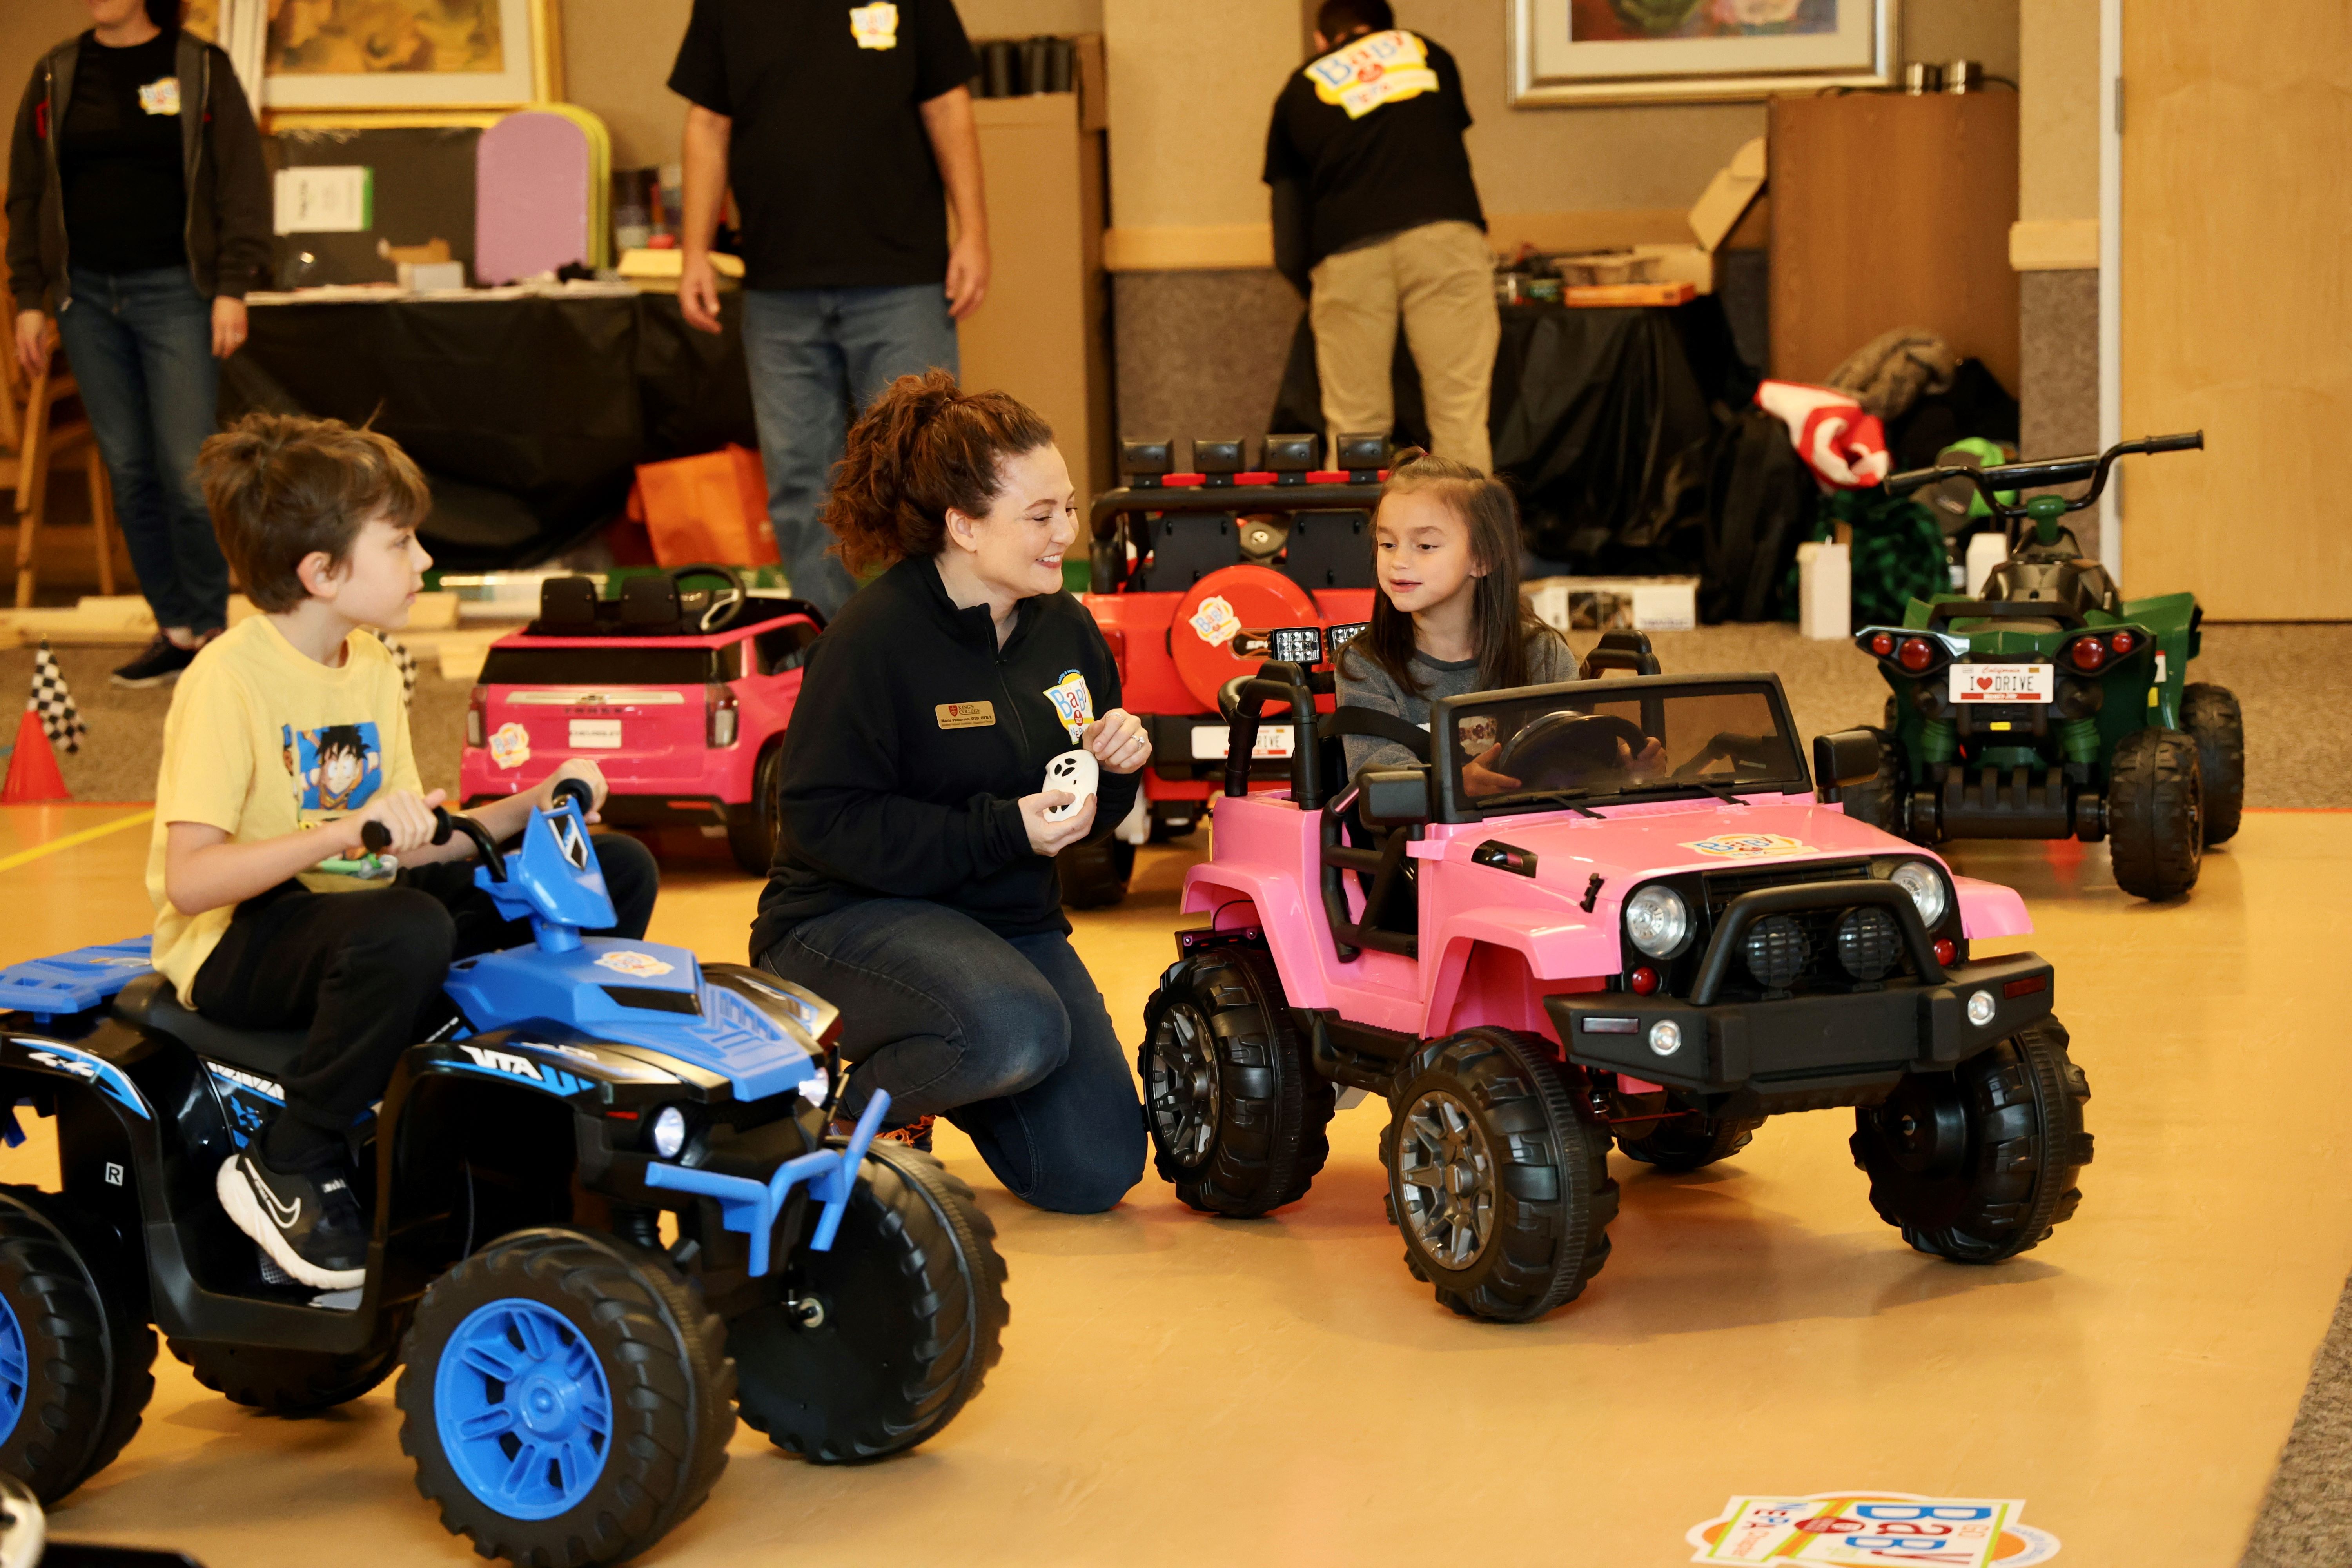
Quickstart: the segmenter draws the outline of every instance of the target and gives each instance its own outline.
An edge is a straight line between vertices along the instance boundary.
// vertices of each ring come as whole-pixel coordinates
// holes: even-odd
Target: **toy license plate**
[[[2047,664],[1955,664],[1949,671],[1949,700],[1956,703],[2049,703],[2054,699],[2054,666]]]
[[[1295,748],[1294,726],[1287,724],[1261,726],[1253,749],[1253,759],[1289,759]],[[1222,760],[1227,756],[1229,746],[1229,731],[1222,725],[1200,725],[1192,731],[1192,750],[1194,760]]]
[[[615,719],[573,719],[569,721],[569,743],[572,747],[585,749],[617,749],[623,745],[622,721]]]

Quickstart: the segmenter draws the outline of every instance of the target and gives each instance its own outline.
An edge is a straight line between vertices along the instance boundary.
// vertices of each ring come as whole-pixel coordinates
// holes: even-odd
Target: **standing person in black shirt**
[[[1110,1208],[1141,1176],[1145,1133],[1134,1082],[1098,990],[1069,942],[1052,857],[1126,816],[1150,751],[1140,721],[1121,710],[1118,665],[1091,616],[1062,589],[1061,556],[1079,536],[1079,517],[1066,463],[1039,416],[1003,393],[964,394],[940,371],[895,382],[854,425],[825,515],[852,567],[887,566],[813,646],[784,752],[780,850],[751,938],[753,962],[825,997],[843,1012],[842,1055],[855,1065],[840,1110],[855,1117],[877,1085],[891,1094],[888,1120],[924,1148],[935,1114],[961,1127],[1011,1193],[1042,1208],[1087,1214]],[[1048,762],[1079,745],[1098,760],[1098,793],[1064,822],[1044,815],[1070,797],[1044,786]]]
[[[113,673],[117,683],[142,688],[174,679],[202,644],[225,626],[228,576],[194,470],[199,447],[216,427],[217,362],[236,353],[247,338],[246,292],[269,263],[273,224],[269,188],[255,121],[226,53],[179,29],[179,0],[84,0],[95,26],[51,51],[36,67],[14,128],[6,205],[10,283],[16,304],[15,353],[29,376],[48,363],[51,309],[111,481],[118,521],[160,632],[143,653]]]
[[[989,282],[989,248],[979,149],[968,84],[978,64],[950,0],[696,0],[668,86],[690,100],[685,135],[680,310],[690,325],[717,332],[720,305],[709,251],[730,182],[740,211],[745,270],[742,329],[776,544],[795,592],[832,616],[857,585],[832,554],[822,521],[828,471],[842,453],[848,420],[894,378],[931,369],[960,370],[955,324],[981,304]],[[957,234],[950,249],[945,215],[952,206]]]
[[[1277,268],[1309,297],[1323,411],[1330,434],[1392,430],[1391,363],[1400,320],[1422,382],[1433,451],[1486,472],[1492,468],[1487,416],[1499,329],[1483,212],[1461,133],[1472,124],[1454,58],[1434,42],[1396,26],[1388,0],[1326,0],[1317,15],[1316,58],[1292,77],[1276,101],[1263,177],[1272,189]]]

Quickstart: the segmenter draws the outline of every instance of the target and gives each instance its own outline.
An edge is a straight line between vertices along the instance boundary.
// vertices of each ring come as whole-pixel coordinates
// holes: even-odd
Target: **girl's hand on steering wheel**
[[[1150,760],[1151,748],[1142,720],[1122,709],[1114,709],[1084,729],[1080,743],[1096,757],[1102,769],[1125,775],[1137,772]]]
[[[1465,794],[1475,797],[1507,793],[1522,788],[1522,780],[1494,771],[1494,763],[1498,760],[1502,748],[1498,742],[1475,758],[1465,763],[1462,772],[1462,784]]]
[[[1630,757],[1629,772],[1635,780],[1646,780],[1660,776],[1664,773],[1667,758],[1662,742],[1651,736],[1642,752]],[[1623,750],[1631,752],[1622,740],[1619,743]]]
[[[1049,858],[1086,837],[1093,826],[1098,796],[1088,795],[1082,808],[1063,821],[1050,821],[1044,815],[1047,809],[1066,804],[1073,798],[1068,791],[1054,789],[1023,797],[1017,802],[1033,852]]]

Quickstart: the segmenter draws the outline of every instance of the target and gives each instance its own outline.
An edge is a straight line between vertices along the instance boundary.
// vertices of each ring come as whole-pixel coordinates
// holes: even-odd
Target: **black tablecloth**
[[[367,422],[401,443],[432,480],[436,508],[421,532],[440,567],[463,570],[527,565],[562,552],[621,514],[636,464],[757,441],[735,309],[723,312],[728,330],[716,337],[687,328],[670,294],[623,298],[409,300],[255,306],[247,346],[223,367],[221,405],[224,419],[260,407]]]
[[[1719,300],[1706,295],[1674,309],[1571,309],[1550,304],[1503,307],[1489,422],[1496,471],[1512,481],[1520,495],[1528,548],[1534,556],[1584,571],[1642,571],[1663,565],[1648,543],[1647,519],[1657,503],[1667,467],[1675,455],[1712,434],[1717,424],[1711,404],[1738,409],[1753,398],[1757,374],[1740,361]],[[1276,431],[1316,431],[1323,428],[1311,324],[1301,317],[1270,427]],[[1393,369],[1398,443],[1427,445],[1429,438],[1417,375],[1401,331]]]

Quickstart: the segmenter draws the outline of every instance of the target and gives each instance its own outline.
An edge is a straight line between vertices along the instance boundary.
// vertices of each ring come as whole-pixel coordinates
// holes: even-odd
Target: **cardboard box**
[[[1639,244],[1614,251],[1590,253],[1596,262],[1633,263],[1628,281],[1665,284],[1688,283],[1697,294],[1715,290],[1716,257],[1765,187],[1767,176],[1766,140],[1759,136],[1743,145],[1726,166],[1717,171],[1686,216],[1695,242],[1685,244]],[[1554,258],[1556,263],[1573,264],[1575,256]]]
[[[1550,577],[1527,584],[1524,592],[1539,620],[1563,632],[1595,632],[1621,629],[1646,631],[1694,629],[1696,626],[1696,577]]]

